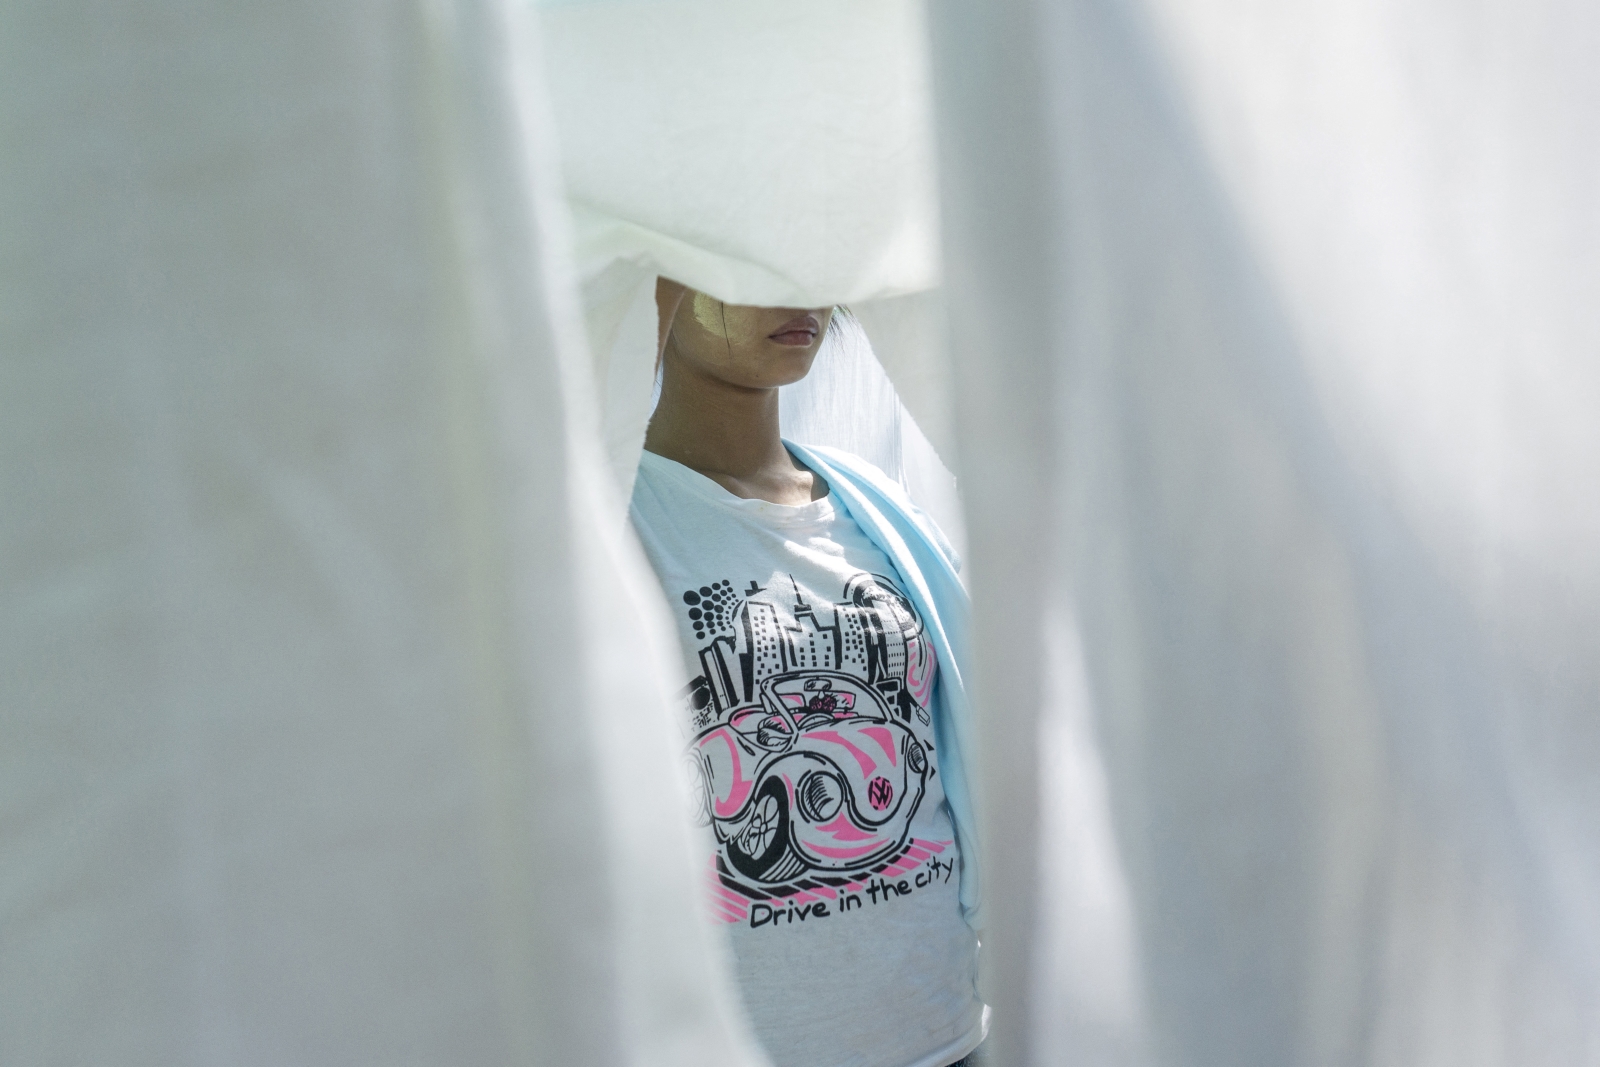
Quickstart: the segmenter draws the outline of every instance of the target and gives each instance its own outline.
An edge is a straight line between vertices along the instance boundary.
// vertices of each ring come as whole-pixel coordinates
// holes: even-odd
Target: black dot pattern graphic
[[[694,628],[697,639],[704,639],[707,635],[731,628],[732,613],[740,598],[728,580],[722,580],[713,584],[686,591],[682,595],[683,602],[688,606],[687,616]]]

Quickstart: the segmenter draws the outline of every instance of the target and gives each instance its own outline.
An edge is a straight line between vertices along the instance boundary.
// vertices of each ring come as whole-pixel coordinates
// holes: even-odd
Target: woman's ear
[[[656,364],[659,367],[673,321],[681,304],[689,289],[680,283],[658,276],[656,284],[656,302],[658,310],[658,338]]]

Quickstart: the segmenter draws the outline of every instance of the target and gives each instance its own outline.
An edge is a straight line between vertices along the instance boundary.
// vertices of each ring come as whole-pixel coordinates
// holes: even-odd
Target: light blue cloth
[[[790,453],[827,481],[836,506],[842,507],[893,563],[915,608],[921,616],[940,663],[932,714],[942,784],[962,855],[960,899],[965,919],[975,930],[980,928],[980,868],[976,821],[969,782],[968,761],[973,757],[971,707],[966,686],[970,652],[970,598],[958,575],[959,559],[940,531],[911,501],[902,487],[868,462],[835,448],[804,446],[785,441]]]

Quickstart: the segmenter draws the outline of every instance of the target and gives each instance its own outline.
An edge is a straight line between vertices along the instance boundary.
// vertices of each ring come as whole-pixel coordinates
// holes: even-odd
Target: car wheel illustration
[[[707,826],[711,824],[710,795],[705,772],[700,759],[692,754],[685,756],[686,771],[689,781],[689,815],[692,822],[699,826]]]
[[[839,775],[830,771],[820,770],[807,773],[800,780],[796,788],[796,798],[801,817],[810,823],[821,823],[833,818],[841,810],[846,794],[846,788]]]
[[[751,878],[766,880],[780,867],[790,866],[781,862],[789,853],[789,806],[784,781],[775,775],[765,782],[751,805],[751,813],[741,830],[727,842],[727,855],[735,869]]]

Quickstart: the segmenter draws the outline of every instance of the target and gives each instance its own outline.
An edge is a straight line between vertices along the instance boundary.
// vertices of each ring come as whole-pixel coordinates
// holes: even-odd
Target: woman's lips
[[[791,320],[769,335],[769,339],[786,346],[805,347],[813,343],[820,332],[820,323],[813,314],[804,314]]]

